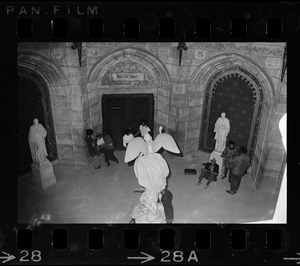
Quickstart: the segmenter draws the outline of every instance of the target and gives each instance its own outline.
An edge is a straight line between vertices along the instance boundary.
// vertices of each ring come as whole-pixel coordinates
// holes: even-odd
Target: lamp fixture
[[[71,44],[71,49],[73,50],[77,49],[78,52],[79,66],[81,66],[81,57],[82,43],[80,42],[73,42],[72,46]]]
[[[179,49],[179,66],[181,66],[182,56],[182,52],[187,50],[187,47],[185,42],[179,42],[177,48],[178,51]]]

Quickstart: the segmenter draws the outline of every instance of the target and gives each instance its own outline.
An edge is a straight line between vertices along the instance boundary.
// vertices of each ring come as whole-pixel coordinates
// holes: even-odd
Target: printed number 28
[[[176,262],[181,262],[185,259],[183,257],[183,252],[178,250],[174,252],[173,253],[173,261]],[[162,254],[166,253],[167,255],[162,258],[161,261],[162,262],[169,262],[172,260],[166,259],[170,256],[170,252],[165,250],[166,251],[162,251]]]
[[[42,257],[41,256],[41,251],[37,250],[34,250],[31,252],[31,261],[36,262],[37,262],[41,261]],[[26,262],[30,261],[30,259],[25,258],[29,256],[29,252],[27,250],[23,250],[22,249],[21,254],[24,253],[26,254],[22,257],[21,256],[20,262]]]

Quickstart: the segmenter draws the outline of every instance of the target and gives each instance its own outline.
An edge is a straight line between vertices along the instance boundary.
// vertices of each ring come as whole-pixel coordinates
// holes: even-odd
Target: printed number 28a
[[[26,258],[30,256],[30,254],[27,250],[23,250],[22,249],[21,254],[24,253],[26,254],[20,258],[20,262],[29,262],[30,260],[34,262],[38,262],[41,261],[42,257],[41,256],[41,251],[37,250],[33,250],[31,253],[31,258]]]

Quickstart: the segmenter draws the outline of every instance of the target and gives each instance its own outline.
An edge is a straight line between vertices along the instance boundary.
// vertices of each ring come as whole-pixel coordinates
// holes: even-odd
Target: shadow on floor
[[[169,174],[166,178],[166,186],[165,188],[162,192],[162,196],[161,201],[164,207],[166,219],[167,224],[168,223],[173,223],[174,219],[174,210],[172,202],[173,198],[173,196],[172,192],[168,189],[169,185],[169,181],[172,175],[172,172],[170,167],[168,163],[169,170]]]
[[[165,214],[167,223],[173,223],[174,219],[174,210],[172,202],[173,198],[173,195],[170,190],[166,189],[165,189],[163,194],[162,197],[161,201],[164,207]]]

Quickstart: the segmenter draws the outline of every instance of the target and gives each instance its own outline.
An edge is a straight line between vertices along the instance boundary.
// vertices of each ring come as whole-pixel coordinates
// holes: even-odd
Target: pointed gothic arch
[[[49,159],[51,161],[58,159],[57,149],[56,142],[54,125],[53,120],[52,110],[49,91],[47,85],[43,79],[36,73],[30,70],[26,69],[22,67],[18,67],[18,81],[26,80],[26,79],[32,82],[38,90],[36,92],[39,96],[43,112],[39,116],[40,122],[44,120],[44,126],[47,131],[46,143]],[[18,88],[19,90],[19,85]]]
[[[66,77],[61,69],[52,62],[46,58],[38,54],[30,53],[23,53],[18,55],[18,62],[17,60],[18,70],[17,75],[20,80],[27,80],[33,84],[35,84],[37,89],[36,93],[39,94],[39,98],[41,103],[43,114],[40,114],[40,118],[44,121],[44,126],[47,131],[47,135],[46,142],[48,154],[51,161],[58,159],[58,148],[56,139],[55,126],[54,128],[55,123],[53,109],[53,103],[51,100],[51,96],[56,94],[60,87],[67,85],[67,81]],[[21,88],[18,85],[18,89],[23,89]]]
[[[263,165],[266,160],[268,148],[266,143],[268,143],[269,135],[272,130],[273,126],[271,119],[271,115],[273,111],[273,102],[275,94],[275,88],[270,78],[263,68],[246,56],[234,53],[229,53],[227,54],[222,54],[211,58],[198,67],[193,74],[191,80],[191,84],[197,91],[201,91],[204,95],[203,100],[203,111],[202,115],[204,116],[205,110],[205,104],[209,101],[210,91],[213,87],[213,79],[221,75],[225,75],[231,71],[237,71],[248,79],[254,86],[256,83],[256,93],[262,100],[259,119],[262,126],[257,125],[255,128],[257,133],[256,138],[253,138],[254,146],[252,144],[252,171],[251,175],[254,182],[259,174],[262,174]],[[202,122],[200,131],[199,146],[201,141],[201,136],[206,129]],[[204,100],[204,99],[206,94],[208,99]]]
[[[32,73],[36,73],[45,83],[49,89],[50,94],[52,94],[52,88],[56,86],[58,86],[67,85],[67,81],[66,77],[64,73],[60,68],[43,56],[42,56],[38,54],[30,53],[26,53],[22,52],[22,54],[19,54],[17,59],[18,63],[18,69],[22,68],[27,70],[25,71]]]
[[[146,50],[139,48],[126,47],[115,50],[109,54],[107,54],[99,59],[92,67],[87,76],[86,90],[88,93],[98,91],[99,95],[98,101],[100,101],[100,95],[110,92],[110,88],[114,86],[106,85],[103,82],[105,75],[109,70],[119,63],[129,60],[136,64],[140,65],[150,73],[154,81],[153,85],[145,90],[141,89],[134,93],[143,93],[147,91],[154,94],[155,101],[154,106],[154,127],[153,131],[157,133],[157,124],[163,125],[168,127],[170,99],[171,77],[165,65],[157,58]],[[88,125],[93,128],[99,126],[92,123]],[[131,92],[136,90],[129,87],[126,88]],[[100,126],[102,123],[102,118],[100,118]],[[122,89],[126,89],[125,85]],[[99,111],[101,108],[99,105]]]
[[[98,60],[94,65],[90,71],[88,75],[87,82],[92,83],[96,81],[101,81],[105,73],[114,65],[121,60],[128,59],[140,64],[146,68],[153,76],[158,86],[164,85],[165,88],[168,89],[170,85],[170,76],[168,70],[160,60],[151,54],[147,51],[140,48],[121,48],[116,50],[111,53],[106,55]],[[161,84],[158,82],[165,82],[165,84]]]
[[[242,145],[247,147],[250,158],[253,158],[260,125],[260,120],[264,97],[262,88],[257,78],[242,67],[238,66],[232,66],[217,72],[209,79],[204,99],[201,133],[199,145],[199,149],[211,152],[215,146],[211,143],[210,147],[206,145],[208,136],[212,142],[213,135],[208,133],[213,130],[213,124],[209,125],[210,117],[212,114],[211,106],[217,102],[215,102],[217,90],[220,88],[221,84],[231,79],[240,80],[238,81],[248,85],[243,87],[249,90],[245,103],[253,101],[254,104],[250,103],[250,108],[253,108],[253,113],[249,114],[248,121],[242,121],[241,123],[249,124],[249,132],[247,129],[248,136],[244,137],[249,140]],[[236,112],[236,107],[231,105],[236,104],[234,93],[233,95],[229,110],[219,110],[227,112],[227,118],[229,113]],[[235,140],[240,145],[237,134],[232,134],[232,130],[238,130],[242,128],[235,129],[231,123],[231,131],[228,136],[228,140],[233,138],[231,136],[236,136]],[[250,90],[252,90],[253,98],[249,95]],[[243,137],[238,133],[238,137]],[[250,111],[248,109],[245,114]],[[217,91],[221,94],[223,92]],[[231,117],[229,117],[230,121]]]

